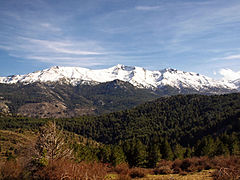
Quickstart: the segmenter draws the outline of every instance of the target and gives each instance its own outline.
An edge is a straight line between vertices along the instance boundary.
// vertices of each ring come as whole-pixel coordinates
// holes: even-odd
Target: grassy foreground
[[[212,174],[214,170],[205,170],[201,172],[192,173],[185,175],[174,174],[164,175],[147,175],[147,177],[143,178],[140,179],[143,180],[213,180]]]
[[[142,178],[138,178],[136,179],[143,180],[212,180],[214,179],[212,175],[213,174],[215,170],[202,170],[204,171],[191,173],[184,175],[176,174],[158,175],[149,175],[151,174],[145,175],[147,176]],[[122,179],[119,175],[115,174],[109,174],[106,176],[106,180],[111,180],[124,179],[123,177]]]

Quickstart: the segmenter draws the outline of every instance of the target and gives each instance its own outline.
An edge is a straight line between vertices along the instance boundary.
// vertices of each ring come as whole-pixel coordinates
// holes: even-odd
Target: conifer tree
[[[161,150],[162,158],[168,160],[173,160],[174,156],[174,154],[173,153],[170,145],[166,139],[165,138],[161,146]]]
[[[135,145],[134,143],[133,154],[133,158],[134,166],[141,167],[145,167],[147,163],[147,157],[146,146],[142,144],[143,143],[139,140],[136,140]]]
[[[186,151],[187,150],[180,145],[181,144],[176,144],[174,148],[174,158],[177,159],[184,159],[184,155]]]
[[[115,145],[114,147],[113,145],[111,156],[111,161],[114,166],[118,165],[119,164],[124,163],[126,160],[126,158],[123,151],[122,147],[120,146]]]
[[[148,148],[148,157],[147,159],[148,163],[148,167],[150,168],[154,168],[155,166],[156,168],[157,162],[159,162],[162,156],[158,144],[150,144]]]

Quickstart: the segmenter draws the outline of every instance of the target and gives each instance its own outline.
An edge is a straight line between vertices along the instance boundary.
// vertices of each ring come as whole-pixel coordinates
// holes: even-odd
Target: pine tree
[[[159,145],[157,144],[150,144],[148,148],[148,159],[147,157],[148,162],[148,166],[149,168],[153,168],[156,167],[157,163],[158,162],[159,162],[162,156],[160,150]]]
[[[187,150],[180,145],[181,144],[176,144],[174,148],[174,158],[177,159],[184,159],[184,155],[186,151]]]
[[[124,163],[126,160],[126,158],[124,154],[123,150],[121,146],[116,146],[118,145],[114,146],[113,145],[111,156],[111,163],[115,166],[119,164]]]
[[[134,166],[141,167],[145,167],[147,163],[147,157],[146,146],[142,144],[143,143],[139,140],[138,139],[135,143],[133,150],[133,155],[132,159],[133,157]]]
[[[107,146],[104,146],[100,147],[98,152],[97,155],[99,160],[104,163],[109,163],[111,162],[110,158],[111,160],[111,147],[106,145]]]
[[[168,160],[173,160],[174,156],[174,154],[173,153],[170,145],[166,139],[165,138],[161,146],[161,150],[162,158]]]

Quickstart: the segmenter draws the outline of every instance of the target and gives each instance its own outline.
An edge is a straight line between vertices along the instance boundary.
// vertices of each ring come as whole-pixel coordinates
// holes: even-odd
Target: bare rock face
[[[10,110],[7,104],[9,102],[3,99],[5,98],[1,97],[0,98],[0,113],[5,114],[10,114]]]
[[[64,115],[64,110],[65,112],[66,108],[64,105],[65,104],[57,103],[53,103],[44,102],[40,103],[29,103],[22,106],[18,109],[18,114],[23,116],[34,117],[46,118],[49,117],[59,117]]]
[[[93,114],[93,110],[85,108],[77,108],[71,111],[68,110],[64,103],[60,102],[53,102],[51,103],[47,102],[44,102],[40,103],[29,103],[22,106],[18,109],[18,115],[29,117],[48,118],[56,118],[67,117],[71,117],[89,114]]]

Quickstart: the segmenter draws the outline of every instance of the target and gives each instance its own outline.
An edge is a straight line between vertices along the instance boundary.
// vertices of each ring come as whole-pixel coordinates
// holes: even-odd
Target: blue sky
[[[240,0],[234,0],[121,0],[1,0],[0,5],[0,76],[5,76],[13,74],[23,74],[57,65],[64,66],[77,66],[95,69],[106,68],[118,64],[138,66],[151,70],[158,70],[170,67],[180,70],[200,73],[215,78],[221,78],[220,74],[228,77],[235,73],[240,76]]]

